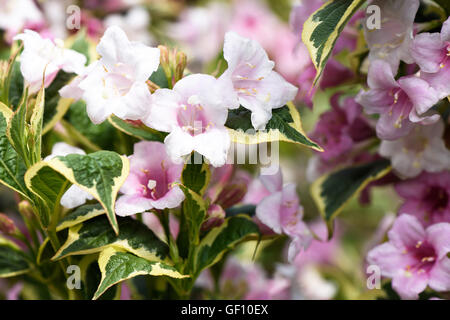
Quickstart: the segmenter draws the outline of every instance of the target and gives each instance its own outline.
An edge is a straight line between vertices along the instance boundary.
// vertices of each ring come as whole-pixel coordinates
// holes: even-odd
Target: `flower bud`
[[[214,204],[210,205],[207,211],[207,216],[205,221],[202,225],[201,229],[204,231],[221,225],[224,221],[226,214],[222,207],[218,205]]]
[[[184,71],[186,67],[187,63],[187,57],[185,53],[181,51],[177,51],[179,52],[176,52],[175,63],[175,82],[179,80],[183,77]]]
[[[4,233],[6,235],[15,235],[19,233],[19,231],[15,224],[13,220],[6,215],[2,213],[0,213],[0,232]]]
[[[165,46],[159,45],[158,48],[160,51],[160,64],[163,69],[166,76],[169,81],[172,77],[170,63],[170,56],[169,49]]]
[[[219,205],[223,208],[226,209],[238,203],[243,199],[247,192],[247,185],[243,182],[239,182],[226,185],[219,194],[215,203]]]
[[[18,205],[18,209],[24,219],[30,220],[34,219],[35,216],[31,205],[27,200],[21,200]]]

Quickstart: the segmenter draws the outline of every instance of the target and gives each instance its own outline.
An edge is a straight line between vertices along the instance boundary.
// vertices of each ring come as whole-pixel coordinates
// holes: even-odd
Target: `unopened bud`
[[[21,200],[18,205],[18,209],[24,219],[31,220],[35,217],[34,214],[31,204],[26,200]]]
[[[150,80],[147,80],[146,83],[151,93],[153,93],[157,90],[161,88],[156,84]]]
[[[226,209],[238,203],[243,199],[247,192],[247,185],[243,182],[238,182],[240,183],[235,183],[225,186],[218,196],[215,203],[219,205],[223,208]]]
[[[6,215],[2,213],[0,213],[0,232],[4,233],[6,235],[15,235],[19,233],[19,231],[15,224],[13,220]]]
[[[176,61],[175,72],[175,81],[177,81],[181,79],[183,77],[185,68],[186,68],[187,62],[187,57],[185,53],[181,51],[177,51],[179,52],[176,52],[175,63]]]
[[[201,229],[204,231],[208,230],[214,227],[220,226],[224,221],[226,214],[222,207],[216,204],[211,204],[213,205],[210,205],[207,211],[207,217],[205,221],[202,225]]]
[[[160,64],[164,71],[168,79],[171,79],[171,74],[169,49],[167,47],[160,45],[159,44],[158,48],[160,51]]]

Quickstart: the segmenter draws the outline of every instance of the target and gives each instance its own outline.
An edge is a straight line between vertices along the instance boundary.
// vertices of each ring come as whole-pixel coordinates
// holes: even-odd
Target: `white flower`
[[[7,31],[8,35],[12,36],[21,31],[27,23],[38,23],[43,22],[43,17],[37,6],[35,4],[33,0],[0,0],[0,29]]]
[[[234,100],[228,100],[234,89],[225,82],[222,82],[209,75],[199,74],[194,74],[186,77],[177,82],[172,90],[160,89],[154,93],[152,107],[148,117],[143,120],[146,125],[160,131],[171,132],[164,141],[169,155],[174,162],[194,151],[204,155],[215,167],[224,165],[227,158],[227,154],[230,144],[230,138],[227,130],[224,126],[228,115],[228,108],[237,108]]]
[[[410,134],[400,139],[393,141],[382,141],[379,152],[382,156],[390,158],[393,167],[401,176],[409,178],[417,176],[424,170],[430,172],[438,172],[443,170],[450,169],[450,152],[446,147],[443,140],[444,126],[441,120],[435,124],[426,126],[416,125],[413,129]]]
[[[43,79],[45,87],[48,87],[61,69],[66,72],[71,73],[78,73],[82,71],[86,62],[86,57],[76,51],[64,48],[62,40],[56,39],[54,42],[49,39],[44,39],[37,33],[31,30],[25,30],[24,33],[15,36],[13,40],[22,40],[24,45],[24,49],[20,57],[21,68],[21,72],[24,78],[29,85],[30,94],[36,92],[40,89]]]
[[[79,206],[83,204],[88,200],[93,200],[93,196],[88,193],[77,186],[73,184],[66,192],[62,197],[60,201],[61,205],[66,208],[71,209]],[[86,154],[83,150],[69,145],[63,142],[59,142],[54,144],[51,155],[47,156],[44,160],[47,161],[52,159],[58,156],[65,156],[71,154],[77,154],[84,155]]]
[[[158,69],[160,52],[157,48],[152,48],[136,42],[130,42],[124,32],[118,27],[114,26],[107,29],[97,47],[97,51],[101,55],[101,59],[92,64],[76,79],[67,87],[63,88],[61,94],[67,97],[79,98],[81,96],[86,102],[88,115],[93,123],[98,124],[104,121],[113,113],[121,119],[140,120],[148,113],[152,99],[146,81],[154,71]]]
[[[267,123],[271,119],[272,113],[272,109],[283,107],[286,103],[294,99],[297,93],[297,88],[289,83],[273,70],[274,62],[270,60],[262,47],[256,41],[244,38],[233,32],[229,32],[225,35],[224,52],[224,57],[228,64],[228,68],[220,78],[223,81],[231,81],[235,90],[235,97],[241,105],[252,112],[251,118],[252,124],[255,129],[264,129]]]
[[[103,22],[106,27],[117,26],[123,29],[127,35],[130,40],[135,41],[141,42],[145,44],[150,44],[154,41],[148,30],[148,27],[150,23],[150,16],[148,12],[145,8],[141,6],[137,6],[130,9],[125,15],[115,14],[108,15]]]

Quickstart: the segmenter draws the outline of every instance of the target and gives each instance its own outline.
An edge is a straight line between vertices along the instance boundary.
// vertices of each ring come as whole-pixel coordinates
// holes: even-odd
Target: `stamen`
[[[151,190],[155,189],[155,188],[157,184],[158,183],[154,180],[150,179],[148,182],[147,187]]]

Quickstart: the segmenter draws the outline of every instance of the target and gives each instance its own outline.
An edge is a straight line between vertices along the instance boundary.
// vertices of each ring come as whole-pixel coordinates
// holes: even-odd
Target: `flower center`
[[[447,43],[447,45],[445,55],[440,65],[440,67],[441,69],[445,67],[450,57],[450,43]]]
[[[436,186],[432,186],[429,190],[425,199],[427,199],[427,202],[431,204],[431,208],[430,208],[432,212],[441,211],[442,211],[448,207],[449,201],[449,194],[444,188]]]
[[[389,110],[389,116],[397,116],[395,123],[394,121],[394,126],[398,129],[402,128],[402,123],[404,119],[408,117],[412,107],[412,104],[407,95],[401,88],[395,88],[390,91],[388,95],[392,96],[392,102],[391,106]]]
[[[122,63],[117,63],[112,70],[108,70],[106,66],[103,65],[103,67],[105,74],[102,79],[103,85],[103,98],[108,99],[114,97],[126,95],[129,91],[133,83],[129,67]]]
[[[412,265],[407,265],[405,269],[405,276],[412,276],[413,274],[417,274],[428,273],[434,265],[436,261],[437,256],[435,251],[433,247],[429,243],[421,241],[418,241],[414,248],[410,248],[406,251],[411,251],[415,261],[417,262]]]
[[[202,106],[199,98],[196,94],[188,98],[187,104],[182,104],[178,110],[177,117],[178,123],[183,130],[193,136],[203,133],[210,128],[213,124],[212,122],[207,120],[206,115]]]
[[[142,195],[150,199],[156,200],[164,196],[168,192],[169,188],[167,173],[162,163],[161,170],[156,170],[140,169],[143,174],[140,178],[140,186],[142,189]]]

